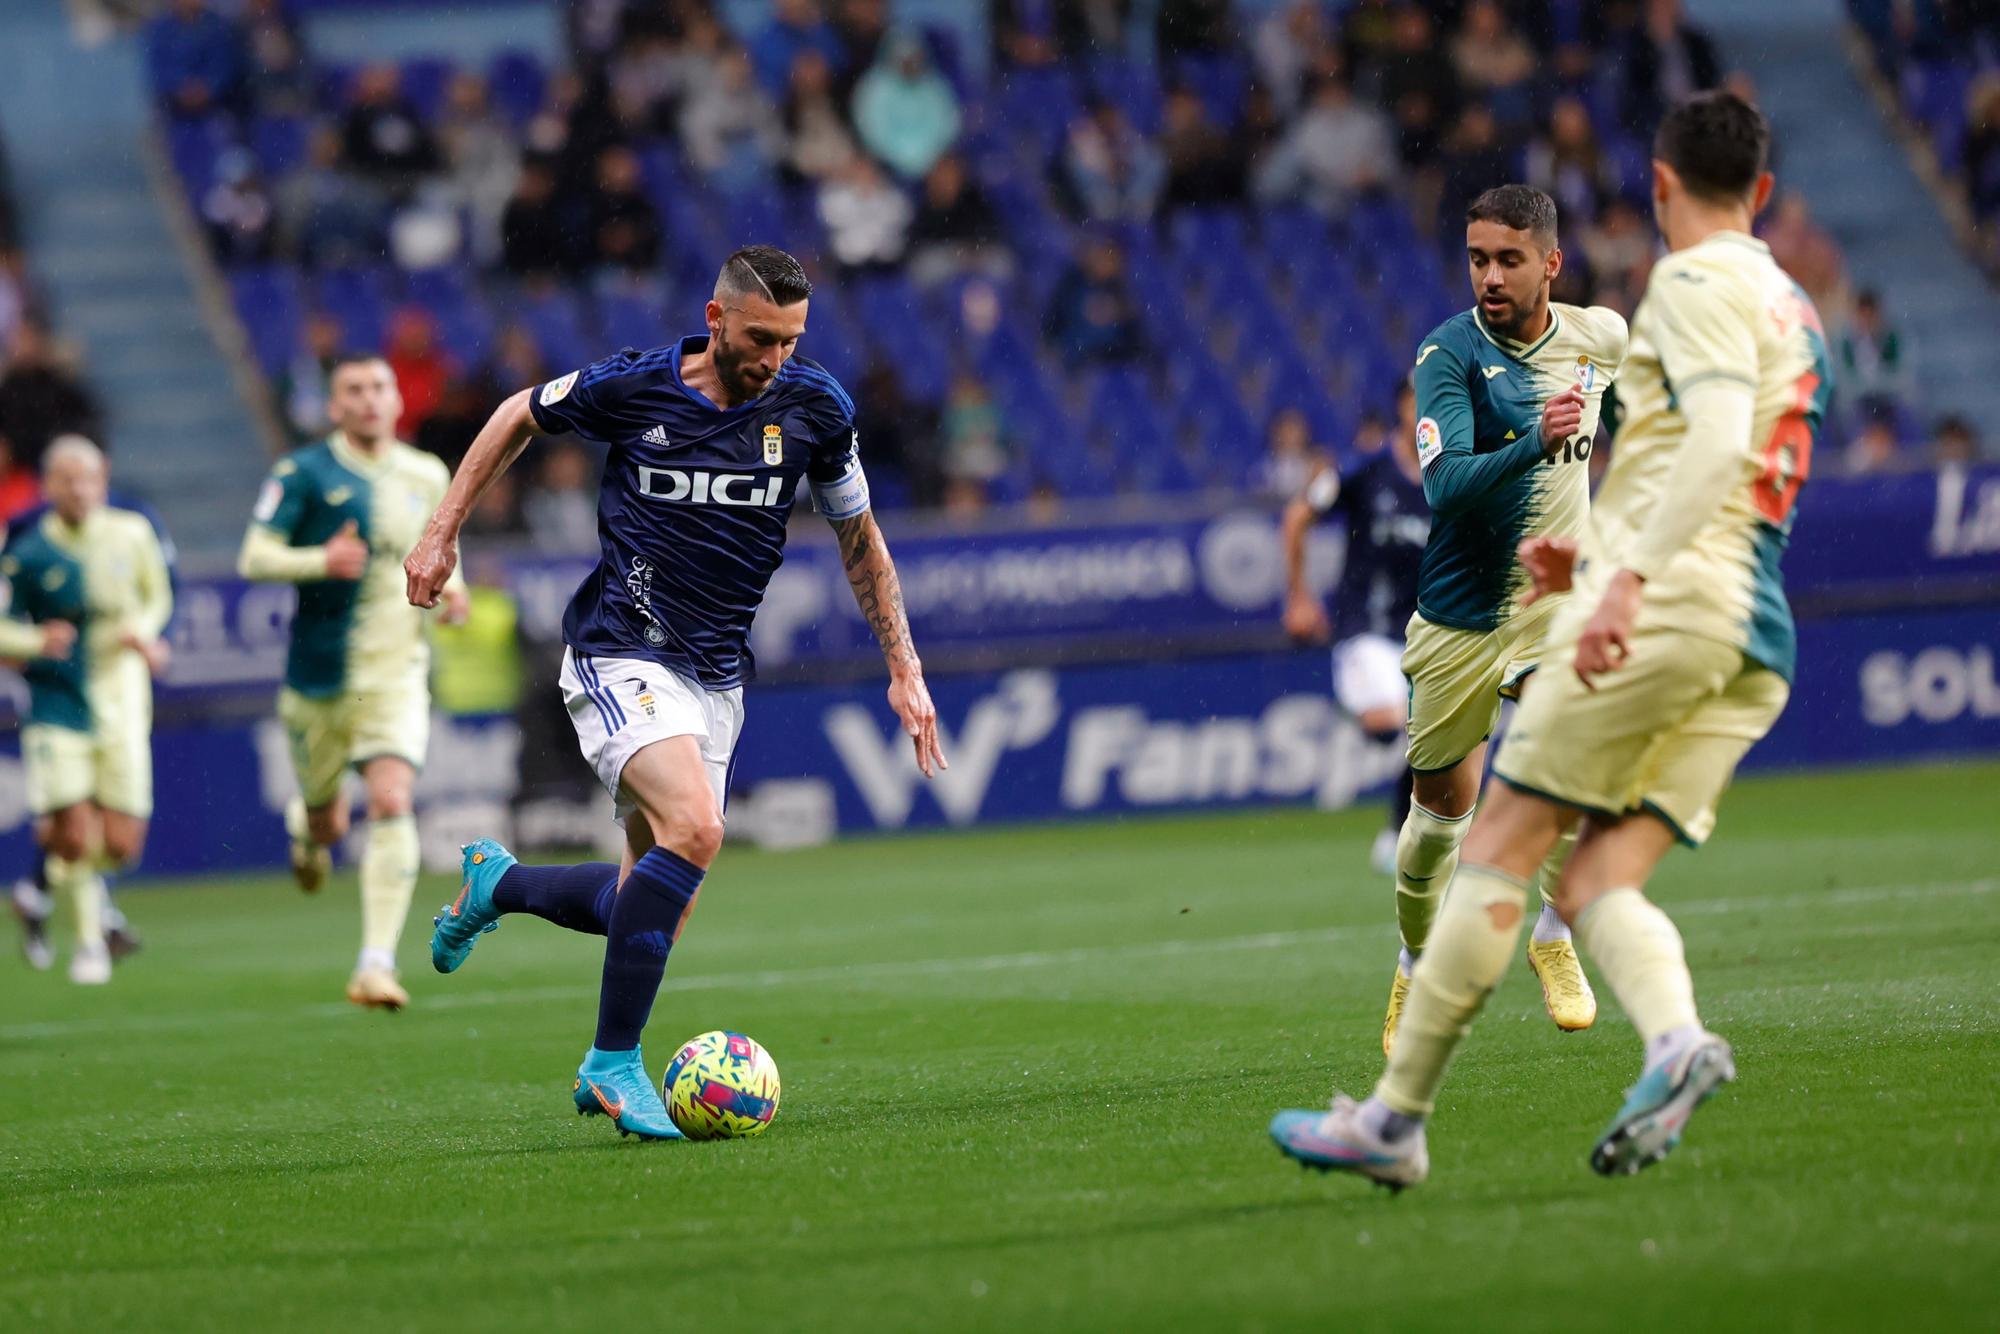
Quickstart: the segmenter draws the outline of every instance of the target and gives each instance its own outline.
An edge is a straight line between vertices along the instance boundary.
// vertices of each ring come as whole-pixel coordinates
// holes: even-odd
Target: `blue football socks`
[[[596,862],[567,866],[530,866],[517,864],[507,870],[493,890],[493,903],[498,913],[529,913],[568,929],[599,936],[606,935],[618,886],[618,865]]]
[[[701,885],[705,871],[665,848],[654,848],[638,860],[610,907],[595,1048],[606,1053],[636,1048],[658,990],[670,952]]]

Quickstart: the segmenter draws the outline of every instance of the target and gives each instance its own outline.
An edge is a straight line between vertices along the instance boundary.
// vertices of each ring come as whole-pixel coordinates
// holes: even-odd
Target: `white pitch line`
[[[662,992],[765,989],[1065,967],[1084,964],[1285,949],[1377,936],[1387,928],[1383,921],[1303,931],[1272,932],[1204,940],[1176,940],[979,956],[673,976],[663,981]],[[1854,887],[1743,899],[1720,898],[1664,903],[1673,916],[1727,915],[1927,900],[1938,897],[1987,895],[2000,888],[2000,880]],[[210,1028],[228,1024],[267,1023],[278,1017],[268,1010],[234,1010],[182,1015],[136,1016],[0,1026],[0,1042],[119,1032],[152,1032]],[[422,1007],[425,1012],[479,1009],[584,999],[598,994],[596,984],[490,990],[425,998]],[[329,1018],[350,1015],[354,1007],[346,1004],[315,1004],[292,1011],[293,1018]]]

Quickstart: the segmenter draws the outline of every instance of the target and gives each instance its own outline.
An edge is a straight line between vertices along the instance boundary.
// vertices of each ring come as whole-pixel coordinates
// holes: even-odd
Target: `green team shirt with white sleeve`
[[[1491,633],[1515,615],[1528,578],[1515,553],[1521,539],[1546,534],[1581,536],[1589,512],[1589,456],[1604,396],[1625,359],[1629,333],[1624,319],[1611,309],[1550,303],[1550,326],[1539,339],[1524,344],[1490,331],[1476,307],[1438,325],[1419,345],[1414,372],[1418,454],[1433,521],[1419,574],[1418,614],[1432,624]],[[1583,415],[1579,430],[1551,455],[1544,450],[1538,421],[1548,400],[1574,384],[1583,386]]]

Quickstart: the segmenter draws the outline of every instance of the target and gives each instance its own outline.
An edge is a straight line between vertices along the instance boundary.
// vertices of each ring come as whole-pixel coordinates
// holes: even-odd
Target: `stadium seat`
[[[533,52],[522,50],[506,50],[497,54],[488,66],[487,75],[491,96],[495,105],[517,125],[525,124],[541,105],[544,98],[547,75],[543,59]]]

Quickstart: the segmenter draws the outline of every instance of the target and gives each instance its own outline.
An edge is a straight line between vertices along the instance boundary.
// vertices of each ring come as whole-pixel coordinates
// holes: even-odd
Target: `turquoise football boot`
[[[481,935],[497,929],[500,920],[493,898],[494,888],[507,870],[516,864],[516,859],[497,841],[481,838],[462,848],[462,883],[459,895],[434,918],[431,954],[435,971],[449,974],[461,966]]]
[[[675,1126],[660,1095],[647,1074],[640,1050],[605,1052],[592,1047],[576,1076],[573,1097],[579,1115],[609,1115],[622,1135],[634,1135],[651,1140],[683,1139],[683,1133]]]
[[[1289,1110],[1277,1113],[1268,1131],[1281,1152],[1306,1168],[1351,1173],[1396,1192],[1424,1182],[1429,1166],[1424,1126],[1420,1125],[1396,1144],[1385,1141],[1368,1131],[1359,1117],[1360,1105],[1346,1095],[1336,1095],[1329,1111]]]
[[[1631,1175],[1663,1159],[1678,1143],[1690,1116],[1723,1084],[1734,1080],[1736,1073],[1731,1046],[1719,1036],[1705,1033],[1677,1056],[1647,1071],[1628,1093],[1616,1117],[1594,1147],[1589,1161],[1593,1169],[1604,1176]]]

